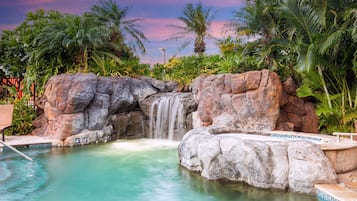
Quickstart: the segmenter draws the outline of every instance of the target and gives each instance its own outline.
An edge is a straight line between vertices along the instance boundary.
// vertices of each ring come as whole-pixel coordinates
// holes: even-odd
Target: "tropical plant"
[[[93,59],[100,68],[96,68],[92,70],[92,72],[98,75],[107,76],[131,76],[131,77],[147,75],[150,73],[150,65],[148,64],[141,64],[139,58],[132,58],[128,60],[124,60],[116,61],[114,59],[107,57],[97,58],[99,57],[93,57]]]
[[[69,53],[69,55],[74,65],[86,73],[88,70],[88,62],[91,52],[104,45],[105,41],[108,41],[108,37],[101,29],[101,27],[96,26],[88,19],[70,15],[66,15],[60,19],[50,24],[43,29],[36,37],[34,42],[36,43],[36,49],[33,54],[33,60],[41,60],[41,57],[46,57],[50,56],[58,58],[59,57],[63,57],[63,54]]]
[[[186,5],[183,11],[183,15],[178,18],[184,25],[170,25],[179,30],[171,39],[185,39],[183,44],[181,48],[185,48],[191,43],[192,39],[192,34],[194,38],[194,53],[201,55],[205,52],[206,48],[206,44],[205,40],[210,36],[207,32],[209,28],[214,17],[214,15],[211,8],[204,8],[200,2],[196,6],[190,3]]]
[[[258,57],[263,57],[265,66],[283,74],[298,75],[302,75],[303,79],[301,91],[310,93],[299,93],[303,98],[307,95],[315,98],[318,102],[317,109],[321,122],[321,127],[329,131],[335,129],[346,130],[353,120],[352,115],[355,111],[353,103],[356,77],[356,33],[357,2],[353,0],[343,0],[339,1],[325,0],[321,1],[289,0],[276,1],[272,0],[251,0],[240,16],[246,20],[237,30],[238,35],[245,34],[259,34],[258,40],[260,44],[254,46],[251,52]]]
[[[141,26],[137,23],[143,20],[139,18],[127,19],[129,8],[125,7],[121,8],[117,2],[113,0],[102,0],[99,5],[95,5],[91,8],[91,12],[87,13],[87,17],[92,19],[101,26],[106,28],[101,31],[108,31],[110,35],[110,39],[112,46],[116,51],[117,56],[121,57],[124,54],[130,52],[129,46],[133,50],[139,50],[144,53],[146,52],[146,47],[145,49],[144,42],[148,40],[141,30]]]
[[[164,65],[160,64],[156,64],[152,70],[150,75],[155,78],[159,79],[168,80],[173,80],[178,82],[181,89],[186,89],[193,79],[203,74],[235,73],[242,73],[251,70],[256,70],[261,69],[257,64],[258,61],[255,56],[251,56],[237,53],[237,54],[214,55],[206,56],[202,56],[198,55],[178,58],[174,57],[169,60],[169,62]],[[193,65],[196,68],[192,68]]]
[[[5,130],[5,135],[26,135],[32,132],[33,128],[32,121],[35,119],[36,115],[36,111],[33,106],[28,104],[31,97],[27,96],[23,96],[22,98],[18,99],[16,97],[17,93],[15,87],[6,87],[6,89],[10,93],[9,97],[11,97],[4,100],[0,100],[0,103],[5,104],[3,103],[10,104],[14,104],[14,108],[12,126]]]

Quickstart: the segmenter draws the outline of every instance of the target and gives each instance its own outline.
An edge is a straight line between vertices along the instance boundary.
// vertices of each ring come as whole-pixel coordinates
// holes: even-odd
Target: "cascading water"
[[[174,140],[174,133],[181,135],[185,132],[185,113],[180,95],[181,94],[169,94],[155,100],[152,104],[150,110],[150,137],[152,138],[167,139]]]

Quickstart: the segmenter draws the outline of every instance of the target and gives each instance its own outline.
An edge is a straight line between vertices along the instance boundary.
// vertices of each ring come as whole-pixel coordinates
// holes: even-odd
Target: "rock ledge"
[[[258,136],[234,134],[212,134],[212,128],[200,128],[189,131],[183,138],[178,148],[180,164],[190,170],[201,172],[201,176],[210,179],[227,179],[233,181],[241,181],[260,188],[266,188],[289,189],[297,192],[310,193],[314,193],[314,184],[319,183],[337,183],[337,176],[329,161],[317,144],[308,141],[300,140],[282,140],[272,138],[265,136]]]

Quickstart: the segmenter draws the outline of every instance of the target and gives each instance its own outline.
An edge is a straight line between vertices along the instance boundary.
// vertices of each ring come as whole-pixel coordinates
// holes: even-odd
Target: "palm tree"
[[[174,35],[173,39],[180,39],[185,38],[193,34],[195,38],[194,41],[194,53],[201,55],[206,51],[206,45],[205,41],[208,35],[207,31],[212,21],[214,16],[210,8],[204,8],[202,4],[198,3],[195,7],[192,3],[187,4],[183,11],[183,15],[178,18],[180,21],[184,23],[184,26],[174,25],[171,26],[178,29],[181,31]],[[186,47],[190,43],[191,39],[188,38],[184,43],[182,47]]]
[[[235,19],[233,25],[239,35],[257,35],[261,37],[261,42],[265,44],[269,43],[274,38],[278,36],[280,30],[278,28],[280,18],[276,15],[278,14],[276,10],[277,8],[276,0],[255,0],[253,1],[247,1],[247,4],[244,9],[235,13]]]
[[[101,27],[95,26],[91,21],[86,18],[71,15],[67,15],[62,18],[52,23],[47,26],[39,33],[35,39],[35,41],[37,48],[34,52],[34,59],[37,60],[43,57],[50,56],[63,58],[64,54],[71,58],[73,63],[78,66],[84,71],[88,71],[88,64],[89,56],[90,52],[93,52],[104,44],[106,40],[106,33],[101,30]]]
[[[276,67],[278,54],[276,53],[283,49],[284,49],[284,52],[290,52],[286,45],[286,39],[288,34],[284,28],[286,23],[284,19],[280,17],[279,6],[278,2],[275,0],[248,0],[246,5],[243,10],[238,10],[235,14],[234,19],[230,25],[235,29],[238,37],[255,37],[257,42],[254,46],[257,52],[257,56],[260,60],[259,64],[263,64],[267,67],[273,69]],[[249,48],[251,46],[246,46]]]
[[[137,24],[139,22],[143,20],[138,18],[131,19],[127,19],[129,8],[127,7],[122,8],[113,0],[102,0],[99,5],[95,5],[91,8],[91,12],[86,15],[91,18],[95,21],[101,26],[106,28],[108,32],[109,31],[112,44],[115,49],[120,51],[117,52],[117,56],[121,56],[122,52],[128,51],[127,48],[128,46],[134,50],[134,51],[139,50],[143,53],[145,53],[146,49],[143,43],[148,40],[141,30],[141,26]]]

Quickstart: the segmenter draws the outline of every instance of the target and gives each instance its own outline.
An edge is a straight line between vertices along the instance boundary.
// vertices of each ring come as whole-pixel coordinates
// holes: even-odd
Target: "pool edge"
[[[323,201],[357,201],[357,192],[355,192],[349,189],[344,187],[343,185],[337,184],[317,184],[316,183],[315,188],[317,191],[317,197]]]

